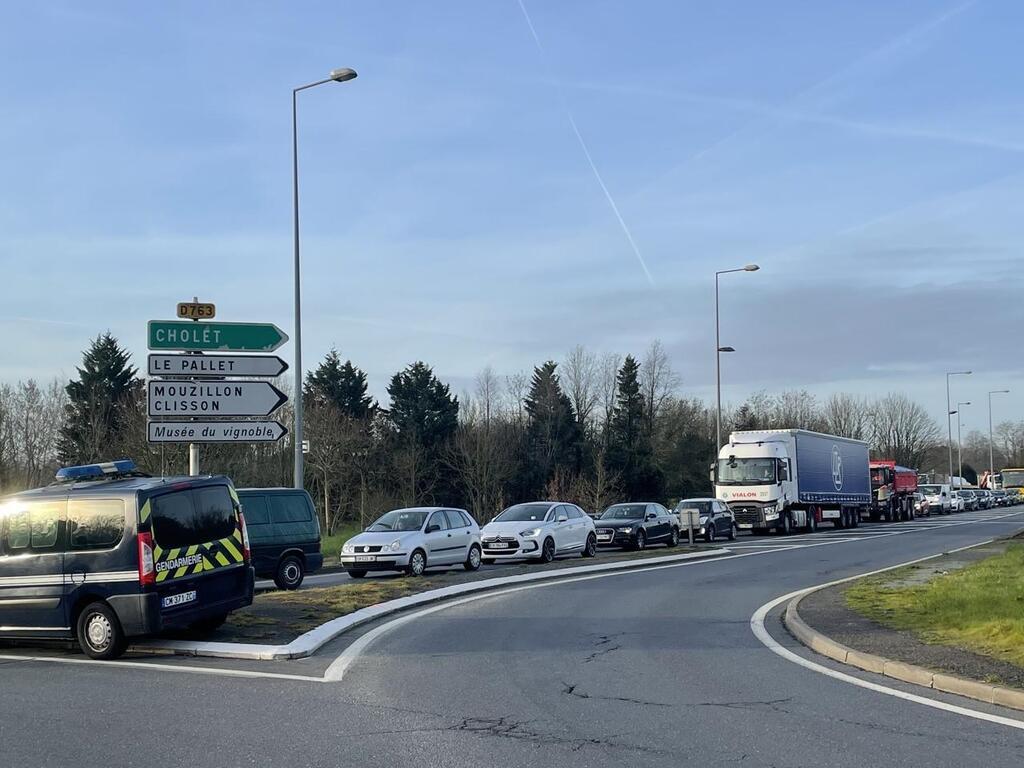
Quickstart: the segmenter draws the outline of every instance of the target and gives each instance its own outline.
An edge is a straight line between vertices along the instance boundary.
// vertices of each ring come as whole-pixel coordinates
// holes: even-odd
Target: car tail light
[[[156,575],[153,548],[153,538],[151,533],[147,532],[138,533],[138,571],[140,584],[145,585],[151,585],[155,583]]]
[[[238,514],[239,523],[242,535],[243,555],[244,562],[249,562],[251,559],[250,542],[244,515],[241,511]]]

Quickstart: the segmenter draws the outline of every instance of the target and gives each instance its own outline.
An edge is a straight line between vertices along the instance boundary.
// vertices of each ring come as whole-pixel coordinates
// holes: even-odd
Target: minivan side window
[[[266,496],[262,495],[247,495],[241,498],[242,509],[247,525],[261,525],[270,523],[270,514]]]
[[[3,551],[7,554],[21,554],[29,551],[36,552],[56,551],[59,547],[58,539],[62,514],[66,505],[65,500],[55,501],[18,501],[11,502],[11,506],[4,516],[6,520]]]
[[[311,513],[305,496],[301,494],[272,494],[270,498],[270,511],[271,521],[275,523],[286,523],[305,522],[311,520]]]
[[[110,499],[69,499],[67,508],[68,516],[69,550],[111,549],[121,541],[125,530],[126,516],[124,500]]]

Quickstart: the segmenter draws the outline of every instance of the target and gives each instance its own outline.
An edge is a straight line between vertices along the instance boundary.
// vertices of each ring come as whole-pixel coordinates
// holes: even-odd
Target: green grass
[[[889,628],[911,631],[926,642],[963,648],[1024,667],[1024,544],[1011,544],[1004,552],[945,575],[939,575],[924,585],[906,586],[891,586],[901,572],[891,572],[860,581],[846,591],[846,600],[850,608]]]
[[[363,530],[357,523],[347,522],[338,527],[332,535],[323,535],[321,541],[321,549],[326,561],[333,563],[337,563],[342,545],[349,539]]]

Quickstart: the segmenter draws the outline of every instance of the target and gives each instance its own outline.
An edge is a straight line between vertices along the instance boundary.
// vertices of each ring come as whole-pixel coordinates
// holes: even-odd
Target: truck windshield
[[[772,458],[731,458],[726,460],[719,460],[717,464],[717,474],[716,483],[723,485],[746,485],[771,484],[776,482],[776,460]]]
[[[1004,469],[1001,473],[1001,485],[1003,489],[1016,488],[1024,487],[1024,469]]]

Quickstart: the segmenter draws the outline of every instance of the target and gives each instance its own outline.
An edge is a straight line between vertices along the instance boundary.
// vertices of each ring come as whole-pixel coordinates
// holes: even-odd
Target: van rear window
[[[194,489],[178,491],[154,497],[151,502],[153,533],[156,543],[165,549],[183,547],[215,541],[232,535],[236,527],[235,512],[227,486],[207,486]]]

